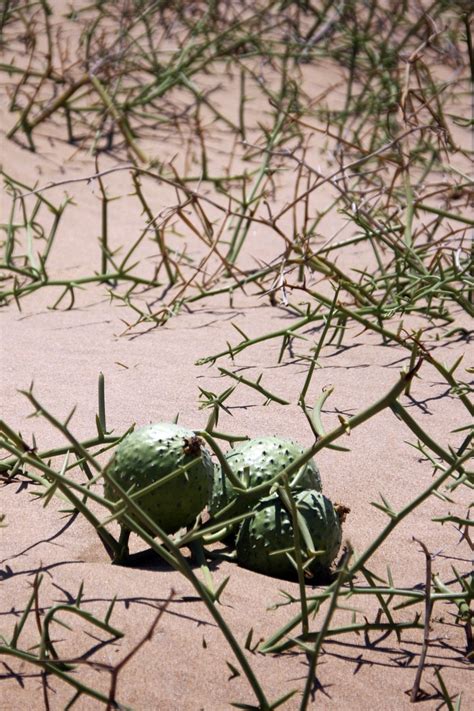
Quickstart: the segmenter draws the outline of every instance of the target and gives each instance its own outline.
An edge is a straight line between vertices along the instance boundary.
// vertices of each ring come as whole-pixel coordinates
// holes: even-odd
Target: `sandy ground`
[[[95,435],[98,372],[106,374],[107,426],[119,434],[131,425],[171,419],[179,412],[181,423],[194,428],[204,427],[209,412],[199,409],[199,387],[220,393],[231,382],[221,377],[216,366],[230,367],[228,358],[211,367],[195,365],[197,360],[238,341],[232,321],[254,336],[292,323],[288,312],[251,293],[203,300],[162,327],[123,334],[127,310],[111,304],[103,287],[87,287],[72,311],[49,309],[59,293],[44,289],[23,300],[20,313],[13,302],[0,313],[2,418],[28,440],[34,433],[39,450],[63,444],[60,436],[42,418],[27,419],[32,408],[20,391],[33,383],[36,397],[59,418],[77,406],[70,428],[80,440]],[[2,485],[0,508],[8,527],[1,529],[0,578],[0,633],[8,638],[26,606],[36,574],[42,574],[38,608],[73,601],[83,583],[82,608],[101,616],[116,596],[111,623],[126,635],[114,643],[101,631],[73,620],[71,630],[54,625],[54,638],[62,655],[78,655],[95,648],[94,659],[117,664],[146,632],[170,593],[175,593],[155,632],[118,676],[118,699],[137,710],[220,711],[233,703],[256,703],[245,677],[234,677],[226,663],[237,664],[223,636],[188,582],[163,564],[128,569],[111,565],[91,527],[79,518],[68,524],[58,502],[45,508],[31,495],[34,487],[22,480]],[[350,434],[348,454],[325,450],[318,457],[326,495],[351,507],[343,534],[360,553],[386,525],[386,517],[371,505],[382,493],[398,510],[430,484],[432,466],[406,443],[414,438],[393,415],[385,411]],[[411,706],[407,694],[414,681],[422,640],[422,631],[404,633],[399,643],[394,635],[340,636],[324,644],[313,706],[328,709],[347,704],[354,709],[377,708],[397,711]],[[264,385],[293,404],[264,406],[264,397],[249,389],[238,388],[219,426],[222,431],[251,435],[280,434],[310,445],[313,436],[295,401],[305,379],[306,365],[290,355],[277,364],[280,342],[273,341],[240,353],[233,364],[254,380],[262,372]],[[458,489],[451,504],[432,497],[398,527],[371,559],[369,569],[384,577],[389,565],[395,586],[423,586],[425,578],[424,556],[414,538],[423,541],[435,556],[432,569],[444,580],[453,580],[452,565],[462,574],[471,568],[469,549],[453,526],[432,522],[435,516],[466,513],[467,495]],[[407,360],[405,350],[382,346],[378,339],[353,327],[343,349],[326,348],[307,399],[315,398],[326,384],[335,386],[323,414],[327,430],[338,424],[337,416],[354,414],[376,400],[394,384]],[[219,609],[242,645],[252,627],[254,641],[268,637],[297,612],[296,604],[270,609],[284,599],[281,590],[298,597],[298,585],[254,574],[227,562],[212,565],[216,583],[231,575]],[[452,606],[438,605],[435,612],[422,686],[428,696],[418,704],[424,709],[441,708],[434,671],[439,667],[450,694],[462,694],[462,709],[473,708],[472,669],[464,657],[465,637],[462,628],[454,623]],[[98,267],[99,200],[91,185],[79,184],[67,188],[77,205],[68,209],[50,259],[56,274],[87,274]],[[43,145],[43,153],[35,155],[0,137],[4,170],[29,185],[94,173],[93,161],[82,155],[71,160],[71,148],[59,142]],[[413,399],[404,399],[409,411],[443,447],[459,441],[450,431],[466,424],[463,409],[434,370],[425,364],[422,378],[413,385]],[[7,711],[47,708],[39,670],[12,657],[0,656],[0,706]],[[271,701],[293,689],[303,690],[308,665],[303,653],[268,656],[248,652],[249,660]],[[125,244],[128,235],[137,234],[144,221],[124,198],[111,218],[114,244]],[[254,265],[256,256],[274,259],[283,246],[261,232],[250,237],[245,260]],[[50,709],[64,709],[74,693],[66,685],[50,677],[48,696]],[[76,676],[107,693],[110,676],[86,665]],[[34,647],[38,637],[34,614],[30,614],[22,639],[23,648]],[[465,343],[438,344],[450,364],[465,350]],[[127,192],[127,175],[119,174],[106,181],[111,191]],[[377,606],[355,598],[354,608],[372,619]],[[73,708],[94,709],[103,705],[89,698],[81,698]],[[362,265],[368,256],[355,248],[353,265]],[[413,619],[414,607],[398,611],[399,620]],[[352,611],[340,611],[336,619],[350,624]],[[299,693],[281,708],[298,709]],[[66,188],[57,188],[48,195],[59,202]],[[156,199],[165,207],[169,195],[164,188]],[[8,197],[2,194],[2,215],[6,215]],[[306,334],[310,343],[318,336],[309,329]],[[12,116],[4,115],[3,127],[10,124]],[[312,625],[317,629],[326,608]]]

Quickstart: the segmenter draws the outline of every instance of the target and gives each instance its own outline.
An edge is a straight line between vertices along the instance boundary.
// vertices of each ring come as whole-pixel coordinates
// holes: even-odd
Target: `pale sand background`
[[[202,301],[161,328],[136,336],[121,336],[126,310],[110,304],[103,287],[86,288],[73,311],[49,311],[58,293],[47,289],[23,300],[21,314],[13,304],[1,311],[2,417],[28,439],[34,433],[40,450],[60,444],[60,438],[41,418],[25,419],[32,409],[19,391],[34,381],[36,397],[60,418],[77,405],[72,427],[78,439],[94,436],[98,372],[105,373],[108,427],[119,433],[131,425],[170,419],[179,411],[182,424],[196,428],[205,426],[207,411],[199,410],[198,386],[220,393],[230,381],[219,378],[217,367],[196,367],[195,360],[225,348],[226,341],[237,342],[232,320],[254,336],[292,322],[285,310],[269,306],[268,299],[236,293],[230,308],[227,296]],[[36,572],[43,571],[40,607],[71,601],[84,581],[83,608],[102,615],[114,596],[118,596],[111,622],[127,635],[124,640],[103,647],[96,658],[111,662],[121,659],[146,630],[172,588],[177,594],[153,636],[119,677],[119,700],[137,709],[212,711],[228,708],[231,701],[255,703],[244,677],[230,679],[226,662],[236,663],[222,635],[186,581],[164,566],[139,570],[111,566],[93,531],[80,518],[66,528],[56,503],[45,509],[28,494],[29,485],[16,482],[2,487],[0,508],[9,526],[1,530],[0,579],[0,633],[9,636],[27,601]],[[397,509],[413,499],[431,480],[431,466],[404,442],[414,437],[386,411],[351,433],[349,454],[325,451],[318,456],[326,494],[352,508],[343,532],[358,552],[364,550],[386,523],[386,517],[370,505],[382,492]],[[394,634],[369,648],[362,636],[340,637],[325,644],[318,674],[321,687],[314,706],[389,709],[410,708],[407,691],[414,681],[422,634],[409,632],[398,645]],[[345,350],[326,349],[311,387],[310,402],[329,383],[336,388],[323,413],[327,430],[337,424],[337,413],[352,414],[378,399],[397,379],[400,368],[407,363],[406,350],[382,347],[376,338],[353,328]],[[469,550],[453,527],[430,522],[435,515],[465,513],[468,496],[459,489],[451,506],[433,497],[403,522],[374,556],[369,567],[384,576],[389,564],[397,586],[424,585],[424,557],[413,537],[423,540],[431,552],[438,553],[432,567],[445,580],[452,579],[451,564],[464,573],[470,569]],[[269,635],[297,612],[292,606],[266,611],[281,599],[279,588],[298,596],[297,585],[267,578],[225,563],[212,567],[217,583],[231,575],[220,609],[241,643],[253,627],[255,640]],[[80,184],[50,191],[49,198],[59,203],[66,190],[78,205],[68,208],[50,258],[57,274],[88,274],[99,267],[99,199],[91,186]],[[60,142],[41,141],[41,153],[35,155],[4,138],[12,115],[2,114],[2,162],[7,172],[28,184],[93,174],[93,161]],[[449,691],[456,695],[463,691],[463,710],[474,703],[462,629],[453,624],[453,607],[438,605],[421,688],[433,694],[434,670],[439,664]],[[219,429],[235,433],[285,435],[309,446],[312,435],[297,405],[264,407],[261,395],[241,386],[229,402],[232,416],[223,416]],[[459,442],[449,431],[466,423],[463,409],[428,365],[414,385],[410,411],[443,446]],[[238,355],[234,365],[249,367],[244,373],[255,379],[262,371],[264,386],[294,403],[305,379],[305,367],[290,357],[278,366],[279,342],[273,341]],[[0,708],[11,711],[44,708],[41,681],[37,670],[5,656],[0,667]],[[303,689],[307,666],[303,653],[276,657],[251,654],[251,662],[270,700],[294,688]],[[113,244],[122,245],[144,225],[136,207],[125,199],[118,201],[111,219]],[[75,633],[55,626],[61,654],[78,654],[107,636],[77,624]],[[249,240],[242,263],[255,266],[255,255],[270,260],[280,253],[283,245],[257,229]],[[50,708],[63,709],[73,691],[51,678]],[[131,188],[125,173],[105,179],[109,189],[124,194]],[[107,690],[108,676],[88,669],[82,675],[95,687]],[[466,344],[440,344],[445,361],[452,364]],[[363,249],[354,248],[350,259],[360,268],[370,260]],[[153,206],[157,210],[173,198],[161,187]],[[30,618],[22,644],[36,639],[35,620]],[[100,704],[86,698],[75,705],[78,709],[100,708]],[[423,710],[439,708],[439,697],[418,703]],[[291,196],[292,185],[282,186],[281,205]],[[399,612],[399,619],[412,619],[415,607]],[[282,708],[298,709],[298,696]],[[174,150],[150,143],[152,151]],[[2,220],[9,200],[2,195]],[[369,637],[374,643],[381,635],[373,632]],[[190,235],[189,248],[199,251]],[[338,618],[350,622],[350,611]],[[355,598],[354,607],[368,604]],[[115,164],[104,158],[101,167]]]

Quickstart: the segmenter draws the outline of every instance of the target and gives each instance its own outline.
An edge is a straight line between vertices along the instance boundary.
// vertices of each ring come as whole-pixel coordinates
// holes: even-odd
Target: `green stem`
[[[311,653],[306,682],[300,706],[300,711],[304,711],[307,709],[314,683],[316,672],[317,663],[322,644],[324,640],[331,621],[338,604],[338,596],[340,588],[348,577],[347,563],[352,552],[350,549],[345,555],[343,564],[333,588],[328,608],[322,625],[317,635],[314,647]]]
[[[245,377],[232,372],[224,368],[220,367],[218,369],[220,373],[229,377],[254,389],[263,395],[268,399],[276,402],[282,405],[289,405],[290,402],[280,397],[275,395],[261,385],[260,385],[259,381],[255,382],[245,378]]]
[[[393,517],[382,531],[372,542],[365,551],[347,571],[347,580],[352,579],[356,574],[367,562],[370,558],[380,547],[389,536],[399,523],[411,513],[449,478],[457,468],[474,455],[473,451],[468,451],[461,457],[457,458],[453,465],[443,472],[422,492]],[[279,647],[278,643],[284,637],[289,634],[294,627],[301,623],[301,613],[299,613],[266,641],[262,646],[260,651],[267,653],[276,651]],[[319,604],[319,600],[309,605],[308,614],[311,614]],[[332,592],[334,589],[334,584],[327,589]]]
[[[99,701],[106,705],[109,705],[109,697],[101,692],[90,687],[78,680],[76,675],[69,674],[59,668],[57,662],[50,661],[42,659],[30,653],[8,647],[4,645],[0,645],[0,655],[12,656],[23,661],[40,667],[51,674],[65,682],[74,688],[79,692]],[[122,711],[132,711],[131,707],[121,706]]]
[[[249,682],[259,703],[261,711],[270,711],[270,706],[262,689],[244,653],[218,609],[210,593],[194,574],[191,567],[181,554],[179,548],[164,532],[126,493],[119,485],[104,472],[104,475],[115,488],[127,507],[127,512],[123,518],[124,522],[130,530],[135,531],[142,539],[146,543],[167,562],[187,579],[194,587],[213,618],[216,622],[237,659]],[[163,545],[157,543],[154,537],[158,536]],[[153,531],[153,537],[147,531]],[[141,523],[137,523],[136,516]]]

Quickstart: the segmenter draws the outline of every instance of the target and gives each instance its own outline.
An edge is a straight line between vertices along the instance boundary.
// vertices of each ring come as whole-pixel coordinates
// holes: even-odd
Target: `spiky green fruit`
[[[256,486],[268,481],[278,474],[301,455],[304,451],[303,447],[293,441],[272,436],[268,436],[248,440],[237,446],[227,454],[226,459],[233,472],[249,486]],[[236,516],[250,510],[260,498],[259,494],[253,495],[239,496],[220,467],[216,467],[209,505],[209,511],[212,517],[221,509],[232,501],[237,499],[236,503],[229,512],[229,516]],[[319,472],[313,460],[310,460],[291,477],[290,485],[294,490],[303,489],[315,489],[320,491],[322,487]]]
[[[202,445],[202,440],[192,431],[173,423],[158,423],[145,426],[131,433],[118,446],[108,466],[108,475],[127,491],[137,492],[162,479],[184,465],[196,460],[192,466],[169,481],[138,498],[137,502],[148,516],[167,533],[174,533],[182,527],[193,523],[198,515],[207,504],[214,469],[209,452]],[[113,486],[105,481],[105,497],[114,502],[120,498]]]
[[[294,559],[294,533],[292,517],[285,507],[277,492],[276,493],[262,499],[254,509],[255,513],[254,517],[244,520],[240,528],[236,541],[237,561],[241,566],[266,575],[282,578],[294,578],[297,570],[288,555]],[[339,517],[331,501],[320,492],[313,490],[297,491],[293,496],[296,506],[304,521],[312,541],[312,551],[322,551],[307,568],[308,572],[317,575],[327,571],[336,557],[340,547],[342,533]],[[303,559],[307,559],[307,548],[302,544]],[[289,554],[277,552],[290,549]],[[305,541],[300,534],[300,542]]]

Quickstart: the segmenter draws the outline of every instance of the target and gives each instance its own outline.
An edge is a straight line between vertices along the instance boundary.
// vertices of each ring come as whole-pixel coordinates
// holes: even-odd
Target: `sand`
[[[218,366],[234,369],[255,380],[261,372],[265,386],[292,404],[280,407],[249,388],[238,387],[219,423],[219,430],[235,434],[278,434],[311,445],[313,435],[295,401],[306,376],[306,364],[289,353],[278,364],[279,341],[270,341],[209,366],[196,365],[196,361],[240,340],[232,322],[254,336],[292,324],[294,318],[283,306],[274,306],[254,289],[223,296],[200,300],[161,327],[125,328],[135,316],[110,300],[104,286],[85,287],[72,310],[50,310],[60,291],[45,288],[22,300],[20,312],[13,301],[0,312],[2,418],[41,450],[65,444],[60,434],[41,418],[28,419],[33,407],[21,393],[33,383],[35,396],[60,419],[76,407],[70,426],[78,440],[95,436],[98,373],[106,375],[107,428],[119,434],[132,425],[171,419],[178,413],[182,424],[197,429],[205,426],[209,412],[200,408],[199,388],[219,393],[232,382],[219,374]],[[69,519],[56,499],[46,508],[33,496],[34,486],[22,475],[1,486],[0,511],[7,519],[1,531],[0,576],[0,633],[8,639],[26,606],[37,574],[42,578],[37,601],[40,616],[52,605],[71,604],[82,588],[82,609],[101,617],[116,598],[110,621],[125,637],[111,642],[108,634],[63,612],[58,618],[71,623],[71,630],[54,623],[52,628],[57,650],[63,657],[84,655],[85,660],[117,665],[143,637],[171,594],[171,598],[153,634],[119,673],[117,698],[136,710],[220,711],[235,703],[256,704],[245,675],[235,676],[231,668],[239,666],[223,635],[190,584],[164,563],[127,567],[111,565],[95,533],[84,519]],[[326,495],[350,508],[343,535],[359,553],[365,549],[388,522],[385,515],[371,505],[382,493],[397,510],[430,485],[433,466],[408,444],[415,437],[387,410],[352,432],[343,443],[351,449],[345,454],[326,449],[317,456]],[[381,632],[336,636],[323,645],[312,706],[327,709],[342,707],[398,710],[408,708],[423,638],[421,630],[404,632],[400,641]],[[471,567],[471,552],[455,526],[431,520],[448,512],[464,516],[468,502],[466,492],[458,490],[449,504],[433,496],[405,519],[374,554],[368,568],[386,580],[388,565],[396,587],[424,587],[425,559],[417,538],[433,553],[433,570],[456,587],[452,566],[465,575]],[[409,362],[405,349],[383,346],[377,337],[352,326],[343,348],[327,347],[307,398],[312,403],[326,385],[335,389],[322,412],[327,431],[338,424],[338,415],[351,416],[377,400],[398,380],[400,369]],[[298,598],[298,584],[254,574],[229,562],[214,562],[210,566],[217,585],[230,576],[218,608],[241,645],[252,628],[254,643],[271,635],[298,612],[298,605],[274,606],[285,601],[282,591]],[[51,255],[52,273],[68,277],[93,273],[99,266],[100,203],[96,185],[82,183],[51,189],[48,198],[58,204],[67,192],[77,203],[67,209]],[[454,697],[462,693],[462,709],[474,704],[464,630],[454,622],[454,605],[436,605],[422,682],[426,697],[420,704],[423,709],[441,708],[436,668]],[[14,118],[3,112],[1,139],[2,161],[5,171],[28,185],[93,175],[94,161],[44,130],[37,155],[4,137]],[[40,670],[5,654],[0,659],[0,706],[7,711],[65,708],[74,693],[70,686],[49,675],[46,693]],[[451,431],[466,424],[464,409],[433,368],[426,364],[410,398],[403,400],[410,412],[443,447],[460,441]],[[248,651],[248,658],[268,698],[273,701],[295,688],[298,692],[281,707],[297,710],[308,667],[304,652],[295,650],[278,656]],[[121,197],[111,216],[112,245],[124,244],[143,227],[144,219],[129,198]],[[269,262],[280,254],[283,243],[261,229],[251,234],[242,260],[254,268],[259,257]],[[85,662],[73,676],[107,694],[111,675]],[[439,342],[436,351],[449,364],[465,351],[465,342]],[[34,651],[38,638],[35,616],[31,611],[21,638],[22,648]],[[125,196],[131,185],[126,171],[105,178],[109,192]],[[348,604],[359,611],[358,620],[374,618],[378,603],[355,597]],[[170,203],[172,192],[161,186],[154,206],[157,211]],[[370,258],[362,247],[351,252],[352,266],[361,266]],[[84,696],[73,707],[79,709],[103,708],[103,703]],[[408,622],[421,607],[400,609],[396,620]],[[192,253],[202,253],[203,246],[189,233],[186,238]],[[151,269],[156,258],[156,244],[143,246]],[[350,625],[352,611],[338,611],[336,621]],[[289,197],[292,185],[281,186],[281,206]],[[324,617],[325,606],[310,627],[317,630]],[[101,168],[117,165],[115,158],[103,158]],[[306,349],[318,335],[308,327]],[[2,213],[5,217],[9,197],[2,194]],[[149,144],[158,153],[161,146]]]

